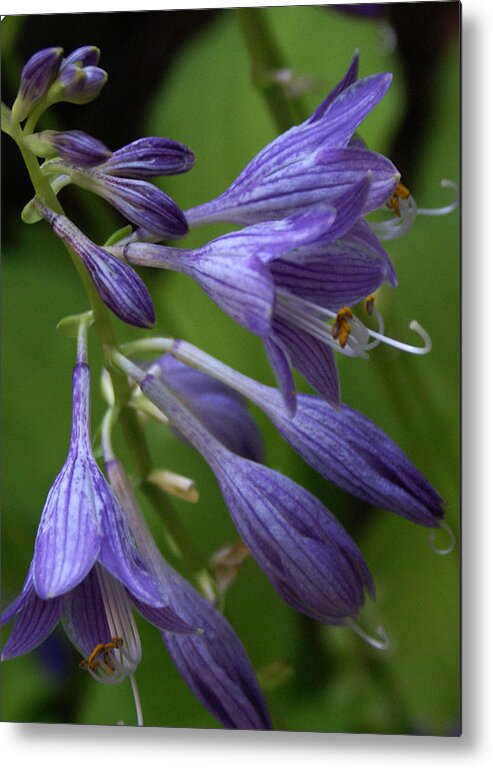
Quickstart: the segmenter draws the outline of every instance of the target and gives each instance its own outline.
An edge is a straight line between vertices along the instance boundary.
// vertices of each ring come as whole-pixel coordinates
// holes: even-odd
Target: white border
[[[464,734],[462,738],[404,737],[279,733],[253,733],[77,726],[53,726],[0,724],[3,765],[59,766],[125,768],[139,761],[139,768],[197,765],[201,768],[249,768],[256,763],[261,768],[294,768],[329,765],[344,768],[358,763],[367,768],[393,768],[419,765],[452,768],[467,761],[468,768],[493,764],[492,707],[493,674],[492,619],[493,508],[489,483],[492,456],[491,393],[493,384],[489,376],[492,342],[489,327],[493,285],[493,257],[491,216],[491,126],[492,78],[491,51],[493,39],[491,21],[493,4],[485,0],[464,0],[463,7],[463,316],[463,583]],[[49,2],[40,3],[2,1],[2,15],[132,10],[136,5],[122,2]],[[146,2],[139,10],[164,10],[170,8],[224,7],[225,3],[211,1],[207,3],[168,3]],[[237,2],[239,6],[259,4],[252,2]],[[289,5],[273,0],[270,5]],[[320,4],[297,2],[301,5]]]

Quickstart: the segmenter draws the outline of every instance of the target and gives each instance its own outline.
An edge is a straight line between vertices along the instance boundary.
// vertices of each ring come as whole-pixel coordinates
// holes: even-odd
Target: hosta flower
[[[232,453],[208,432],[201,423],[167,388],[159,378],[134,365],[120,355],[115,355],[115,363],[141,386],[142,391],[170,420],[207,460],[216,476],[233,520],[241,537],[278,592],[289,605],[311,617],[328,624],[352,625],[364,602],[365,590],[374,595],[373,580],[361,553],[351,538],[330,512],[310,493],[280,473]]]
[[[26,653],[46,639],[62,617],[70,638],[87,658],[84,665],[104,682],[118,682],[126,675],[132,673],[140,660],[140,643],[132,616],[132,608],[136,608],[155,625],[170,632],[196,633],[200,628],[180,615],[172,589],[162,581],[158,582],[136,546],[123,509],[93,457],[89,431],[89,370],[86,360],[85,343],[81,343],[73,377],[73,398],[72,431],[68,456],[49,493],[41,518],[35,543],[33,559],[21,594],[2,614],[2,624],[15,618],[16,622],[2,653],[3,660]]]
[[[351,141],[356,129],[387,92],[392,78],[390,74],[373,75],[357,82],[358,58],[356,54],[345,76],[309,118],[301,124],[291,128],[268,145],[250,162],[227,190],[215,199],[186,211],[187,222],[192,227],[216,221],[249,224],[293,215],[321,203],[331,203],[363,176],[371,171],[371,185],[363,211],[365,214],[383,205],[392,195],[400,176],[393,164],[386,158]]]
[[[42,168],[44,174],[55,177],[60,176],[68,177],[71,182],[103,198],[130,221],[161,239],[168,238],[173,239],[183,237],[189,229],[183,213],[175,202],[159,188],[141,179],[146,178],[146,163],[143,164],[142,178],[133,178],[136,173],[131,160],[127,158],[106,168],[105,164],[88,167],[74,165],[61,159],[56,158],[45,163]],[[125,167],[126,159],[130,168],[129,178],[120,177],[120,173]],[[115,168],[117,173],[113,174]]]
[[[143,282],[131,267],[116,258],[103,248],[96,245],[88,238],[66,217],[61,214],[57,214],[39,203],[38,207],[44,217],[52,227],[56,235],[80,258],[87,270],[102,300],[120,319],[127,323],[140,327],[151,327],[155,321],[155,317],[152,300]]]
[[[295,390],[291,368],[296,367],[317,391],[332,404],[339,403],[338,377],[332,350],[336,349],[346,355],[365,355],[369,342],[368,330],[348,312],[350,319],[344,318],[346,337],[339,339],[337,321],[339,308],[359,302],[371,294],[386,280],[395,286],[396,277],[388,256],[361,216],[371,187],[370,178],[366,174],[352,186],[348,202],[344,205],[339,197],[332,208],[318,207],[309,212],[277,221],[265,222],[222,236],[195,250],[185,250],[147,243],[132,243],[112,249],[132,264],[171,269],[190,275],[221,308],[250,331],[261,336],[290,412],[295,410]]]
[[[268,711],[253,670],[242,645],[235,632],[225,618],[165,561],[157,547],[139,508],[129,481],[119,461],[112,455],[107,454],[105,459],[108,476],[116,494],[125,510],[130,527],[140,550],[148,563],[158,583],[162,583],[173,595],[180,608],[180,615],[188,622],[201,628],[200,632],[178,633],[163,627],[162,638],[175,664],[192,691],[206,708],[226,727],[240,729],[268,729],[272,727]],[[153,609],[149,609],[144,615],[153,622]]]
[[[179,396],[179,397],[217,439],[233,452],[256,461],[261,461],[264,453],[261,436],[257,427],[247,408],[242,396],[222,383],[183,364],[170,355],[166,355],[155,362],[162,381]]]
[[[438,527],[443,517],[444,501],[428,481],[390,437],[365,415],[343,404],[336,410],[320,397],[299,393],[297,397],[297,411],[295,416],[290,417],[277,390],[254,381],[184,341],[175,341],[171,351],[181,362],[200,367],[201,371],[189,369],[190,386],[194,376],[207,378],[206,371],[248,398],[267,414],[285,440],[297,451],[299,455],[325,478],[349,493],[375,506],[392,511],[416,523],[431,527]],[[167,365],[167,355],[157,361],[161,369]],[[199,418],[205,423],[204,417],[198,412]]]
[[[59,70],[63,54],[63,48],[53,47],[39,51],[30,58],[22,70],[19,91],[12,108],[13,117],[19,121],[23,121],[29,114],[45,97]]]

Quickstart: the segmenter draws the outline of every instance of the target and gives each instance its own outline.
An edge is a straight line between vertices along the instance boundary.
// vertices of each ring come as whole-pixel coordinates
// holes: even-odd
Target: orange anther
[[[343,348],[347,343],[351,330],[351,326],[349,321],[353,316],[351,309],[348,307],[344,307],[337,312],[335,323],[332,328],[332,332],[333,338],[339,340],[339,345]]]
[[[393,211],[396,216],[401,216],[400,205],[400,200],[406,200],[409,198],[410,194],[409,190],[399,181],[392,195],[387,202],[387,207]]]
[[[123,639],[116,637],[106,643],[101,643],[97,644],[87,659],[83,659],[79,664],[80,668],[95,670],[100,666],[100,657],[103,661],[110,669],[114,669],[110,662],[111,656],[109,653],[110,650],[121,648],[123,644]]]
[[[366,313],[370,316],[373,314],[374,305],[375,301],[375,297],[374,295],[370,295],[365,299],[364,304]]]

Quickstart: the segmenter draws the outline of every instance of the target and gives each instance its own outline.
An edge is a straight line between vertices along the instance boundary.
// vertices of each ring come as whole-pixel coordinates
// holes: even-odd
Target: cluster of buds
[[[387,338],[372,295],[384,281],[397,286],[396,272],[377,235],[388,238],[403,234],[419,211],[391,160],[366,148],[355,131],[388,90],[392,77],[386,73],[357,80],[357,54],[343,78],[308,119],[279,136],[259,153],[221,196],[185,212],[149,179],[188,171],[195,161],[192,151],[180,142],[158,137],[139,139],[115,151],[82,131],[35,131],[37,116],[58,100],[85,103],[97,95],[106,81],[97,49],[84,46],[65,58],[59,47],[41,51],[26,64],[11,117],[18,124],[27,118],[25,129],[11,135],[43,163],[36,168],[50,192],[48,199],[39,191],[25,211],[25,221],[46,220],[74,257],[81,261],[102,301],[124,322],[147,329],[156,322],[151,296],[133,265],[169,269],[189,274],[227,314],[262,340],[279,387],[267,387],[234,370],[185,341],[149,338],[106,351],[109,361],[135,389],[126,404],[157,417],[195,448],[211,466],[241,540],[237,555],[224,563],[218,595],[231,583],[249,552],[282,598],[295,610],[326,624],[348,626],[365,635],[357,622],[366,594],[375,597],[375,584],[361,551],[333,514],[305,489],[265,465],[261,435],[246,406],[246,398],[260,407],[295,451],[323,477],[358,498],[429,528],[442,527],[444,500],[393,441],[369,419],[341,402],[334,352],[360,358],[381,341],[419,355],[431,350],[431,338],[415,321],[410,326],[424,341],[418,348]],[[78,320],[78,349],[73,381],[72,435],[67,459],[51,490],[41,517],[32,563],[22,593],[3,614],[2,621],[17,620],[3,653],[4,659],[28,652],[46,638],[60,619],[84,657],[80,665],[100,681],[114,683],[133,675],[142,655],[133,610],[157,627],[177,667],[197,697],[227,728],[271,728],[270,716],[244,648],[214,602],[204,598],[165,561],[151,536],[124,468],[112,450],[111,433],[115,416],[113,394],[106,378],[109,409],[101,431],[105,476],[92,455],[89,418],[90,376],[87,360],[87,333],[92,314]],[[92,242],[63,212],[56,196],[65,184],[74,184],[103,198],[125,217],[130,225],[101,245]],[[192,250],[162,243],[185,237],[189,228],[220,221],[243,227]],[[196,502],[194,483],[170,472],[153,471],[148,480]],[[389,205],[400,221],[371,225],[364,217]],[[297,394],[292,370],[301,372],[317,394]],[[378,323],[375,331],[358,319],[354,309],[361,302]],[[377,647],[386,647],[385,634],[367,640]],[[152,363],[144,359],[148,353],[160,353]]]

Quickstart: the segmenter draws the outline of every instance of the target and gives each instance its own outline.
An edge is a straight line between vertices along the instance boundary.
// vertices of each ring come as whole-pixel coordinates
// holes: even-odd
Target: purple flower
[[[158,366],[161,379],[200,420],[217,439],[234,453],[261,462],[264,454],[261,436],[255,423],[248,411],[243,397],[229,387],[207,375],[193,369],[177,360],[171,355],[166,355],[155,362]]]
[[[142,280],[129,265],[120,261],[106,250],[94,244],[66,217],[40,205],[40,210],[55,232],[81,260],[87,269],[102,300],[124,322],[140,327],[150,327],[156,322],[151,298]]]
[[[32,56],[25,65],[22,71],[19,90],[12,109],[13,117],[19,121],[23,121],[37,104],[41,102],[48,92],[58,73],[64,49],[58,47],[54,47],[41,50]]]
[[[129,178],[145,179],[159,176],[180,174],[190,170],[195,161],[194,155],[188,147],[180,143],[170,139],[158,137],[146,137],[133,142],[112,153],[110,158],[99,168],[100,172],[115,176],[123,176]]]
[[[158,583],[162,583],[171,594],[180,611],[180,616],[191,625],[200,627],[200,633],[187,633],[189,643],[185,638],[185,632],[175,633],[163,626],[162,637],[175,664],[192,691],[206,708],[227,728],[269,730],[272,726],[267,708],[244,648],[227,620],[166,562],[158,549],[139,508],[129,481],[118,460],[112,457],[106,463],[108,477],[123,507],[140,550],[145,556]],[[152,622],[154,609],[147,608],[143,615]]]
[[[148,182],[132,178],[122,178],[103,172],[105,166],[79,167],[61,159],[57,158],[46,163],[43,167],[44,174],[61,174],[69,176],[71,182],[105,199],[128,220],[162,239],[167,238],[175,239],[184,236],[188,230],[187,223],[183,213],[175,202],[159,188]]]
[[[344,319],[348,336],[345,340],[338,338],[334,330],[339,308],[357,303],[371,294],[386,280],[395,286],[396,276],[388,257],[362,217],[372,183],[366,174],[351,187],[347,203],[336,197],[333,208],[317,207],[308,212],[285,219],[258,224],[223,236],[194,251],[146,243],[131,243],[115,250],[132,264],[171,269],[191,275],[220,307],[244,327],[263,338],[267,353],[289,410],[295,412],[295,389],[291,369],[296,367],[323,397],[335,405],[339,402],[338,377],[332,350],[336,349],[346,355],[365,355],[368,335],[364,326],[355,320]]]
[[[92,66],[97,66],[100,58],[100,49],[95,46],[83,46],[74,50],[73,52],[63,59],[62,66],[62,70],[70,65],[81,67]]]
[[[375,75],[356,82],[358,61],[357,54],[343,79],[305,122],[292,128],[274,140],[255,157],[226,191],[215,199],[187,211],[186,216],[191,227],[216,221],[249,224],[294,215],[320,203],[329,204],[346,192],[363,176],[371,171],[371,184],[363,212],[365,214],[377,208],[390,198],[399,179],[399,173],[388,159],[351,142],[354,133],[362,121],[384,96],[390,85],[392,79],[390,74]]]
[[[239,373],[184,341],[175,341],[173,351],[181,360],[200,367],[228,384],[257,405],[272,421],[282,436],[302,458],[325,478],[349,493],[375,506],[392,511],[418,524],[430,527],[438,527],[443,517],[444,501],[399,447],[371,420],[359,412],[343,404],[336,410],[319,397],[298,393],[296,416],[290,417],[286,412],[283,401],[276,389],[263,385]],[[197,414],[204,424],[204,418]]]
[[[373,581],[359,549],[335,518],[315,497],[282,474],[232,453],[217,441],[166,387],[157,377],[135,366],[119,356],[117,362],[140,386],[143,392],[175,425],[206,459],[215,473],[231,515],[241,537],[278,592],[289,605],[311,617],[328,624],[350,624],[363,605],[365,589],[374,596]]]
[[[65,101],[70,103],[82,105],[93,101],[100,93],[107,81],[108,76],[105,70],[95,66],[86,66],[82,67],[69,63],[61,69],[56,83],[57,89],[56,101]]]
[[[26,137],[25,142],[30,149],[36,154],[43,157],[53,157],[57,155],[72,164],[83,168],[101,164],[110,157],[112,153],[102,142],[79,130],[61,131],[45,130]]]

